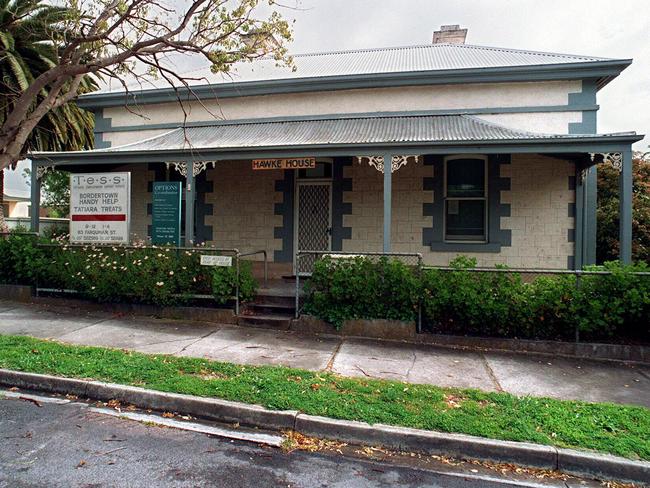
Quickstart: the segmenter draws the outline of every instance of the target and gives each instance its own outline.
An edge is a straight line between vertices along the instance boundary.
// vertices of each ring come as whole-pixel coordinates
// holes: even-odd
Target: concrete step
[[[285,303],[252,302],[254,303],[248,303],[245,308],[245,315],[276,315],[293,316],[295,311],[295,303],[289,304]]]
[[[260,289],[256,295],[253,302],[250,304],[259,304],[278,305],[286,307],[295,307],[295,296],[293,295],[270,292]]]
[[[288,330],[293,319],[293,315],[240,315],[238,318],[238,325],[260,328],[265,328],[277,330]]]

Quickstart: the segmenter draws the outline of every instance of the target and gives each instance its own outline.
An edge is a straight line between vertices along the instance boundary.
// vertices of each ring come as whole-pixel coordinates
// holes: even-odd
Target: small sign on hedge
[[[205,255],[201,255],[200,260],[200,264],[206,266],[211,266],[232,267],[232,256],[227,256]]]

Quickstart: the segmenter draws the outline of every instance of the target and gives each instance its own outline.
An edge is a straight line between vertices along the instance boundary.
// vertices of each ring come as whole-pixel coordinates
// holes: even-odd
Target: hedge
[[[63,244],[52,246],[38,245],[39,241],[32,236],[12,234],[0,241],[0,283],[31,285],[46,288],[73,290],[90,299],[102,302],[124,301],[158,305],[178,305],[192,301],[191,295],[212,295],[216,303],[223,305],[234,297],[237,282],[235,267],[208,267],[199,265],[201,250],[177,250],[167,247],[151,247],[129,248],[117,246],[71,246]],[[240,300],[245,301],[253,298],[257,285],[252,276],[250,262],[242,261],[240,265]]]
[[[414,320],[418,308],[420,283],[419,277],[409,268],[398,261],[383,257],[375,261],[369,258],[361,257],[337,260],[326,257],[316,262],[312,275],[306,285],[307,295],[304,311],[322,318],[340,328],[345,319],[377,318],[403,320]]]
[[[599,267],[592,267],[587,270],[612,272],[605,275],[582,275],[578,286],[575,275],[543,275],[532,281],[526,281],[517,273],[469,271],[477,265],[475,260],[460,256],[450,264],[454,270],[426,269],[422,272],[395,260],[356,257],[349,259],[322,259],[315,264],[314,273],[307,286],[304,311],[327,321],[339,329],[346,319],[381,318],[415,320],[419,302],[422,307],[422,320],[426,329],[435,333],[533,339],[552,339],[573,340],[577,328],[584,340],[626,340],[650,342],[650,277],[632,274],[638,271],[650,271],[646,264],[624,266],[614,261]]]

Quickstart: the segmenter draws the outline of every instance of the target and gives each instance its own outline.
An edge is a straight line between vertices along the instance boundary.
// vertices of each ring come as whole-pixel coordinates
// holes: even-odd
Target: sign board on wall
[[[108,173],[70,174],[70,241],[77,243],[129,244],[130,210],[130,172],[112,172]]]
[[[180,247],[181,229],[181,182],[153,182],[152,191],[152,230],[151,235],[152,243],[157,245],[172,244]]]
[[[252,170],[294,169],[311,169],[316,167],[316,158],[294,158],[292,159],[260,159],[252,160]]]

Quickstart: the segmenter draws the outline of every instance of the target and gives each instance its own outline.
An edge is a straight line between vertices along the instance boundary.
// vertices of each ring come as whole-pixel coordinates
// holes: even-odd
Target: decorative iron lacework
[[[212,168],[215,168],[216,161],[200,161],[198,162],[194,162],[193,167],[193,176],[195,177],[207,169],[209,165],[212,165]],[[187,162],[182,162],[171,161],[166,163],[168,169],[172,164],[175,170],[181,174],[182,176],[187,177]]]
[[[610,153],[590,153],[591,160],[594,162],[597,155],[601,155],[603,158],[603,162],[611,164],[613,168],[619,172],[621,172],[623,163],[623,157],[622,153],[618,152],[614,152]]]
[[[41,180],[45,175],[48,171],[53,171],[55,170],[55,166],[51,165],[53,166],[37,166],[36,171],[36,175],[38,180]]]
[[[397,155],[392,157],[391,166],[391,173],[393,173],[400,169],[401,167],[406,165],[410,157],[416,162],[420,162],[420,155]],[[382,173],[384,172],[384,156],[357,156],[357,161],[361,164],[362,160],[367,160],[368,164],[373,167],[378,171]]]

